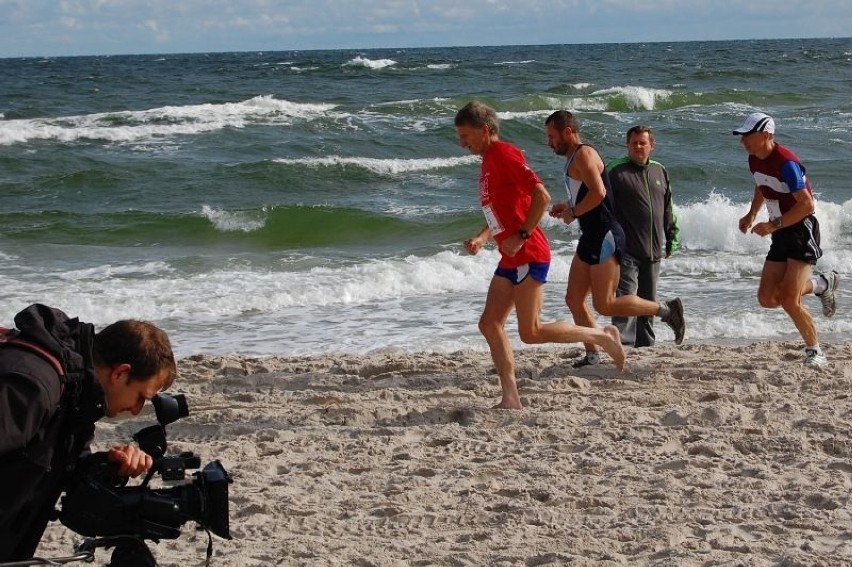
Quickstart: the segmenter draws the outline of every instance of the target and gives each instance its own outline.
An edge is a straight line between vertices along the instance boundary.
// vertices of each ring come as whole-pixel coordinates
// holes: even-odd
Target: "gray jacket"
[[[656,261],[675,252],[680,245],[678,220],[674,210],[671,189],[668,174],[664,166],[658,162],[651,160],[644,166],[636,164],[627,156],[608,163],[607,167],[614,199],[616,217],[624,230],[626,242],[626,253],[640,261]]]

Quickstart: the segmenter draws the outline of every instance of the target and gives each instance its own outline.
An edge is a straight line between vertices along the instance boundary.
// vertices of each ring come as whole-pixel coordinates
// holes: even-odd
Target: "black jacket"
[[[644,166],[635,164],[628,156],[609,163],[607,169],[614,198],[616,218],[625,232],[626,250],[627,254],[641,261],[659,261],[662,257],[670,255],[679,247],[679,231],[678,220],[674,210],[669,178],[666,169],[658,162],[651,160]]]
[[[96,421],[104,416],[104,394],[95,377],[92,361],[93,326],[68,317],[59,310],[36,304],[17,314],[14,321],[22,339],[39,345],[59,359],[66,372],[62,379],[52,365],[40,355],[15,345],[0,346],[0,561],[22,560],[32,557],[47,524],[54,516],[54,506],[81,459],[87,456]]]

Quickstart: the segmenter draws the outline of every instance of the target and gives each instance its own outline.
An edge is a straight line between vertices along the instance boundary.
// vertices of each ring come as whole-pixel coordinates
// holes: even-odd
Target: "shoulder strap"
[[[19,337],[20,332],[14,329],[9,329],[4,327],[0,327],[0,347],[7,345],[21,348],[37,354],[51,365],[64,383],[66,373],[62,362],[54,355],[36,343]]]
[[[567,159],[566,174],[570,166],[573,162],[576,156],[579,151],[585,144],[580,143],[578,146]]]

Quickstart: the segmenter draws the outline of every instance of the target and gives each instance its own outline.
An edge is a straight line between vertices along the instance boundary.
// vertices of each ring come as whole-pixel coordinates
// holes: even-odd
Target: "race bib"
[[[770,199],[766,199],[765,202],[766,207],[770,220],[781,217],[782,215],[780,207],[779,201]]]
[[[504,228],[497,217],[490,205],[483,205],[482,210],[484,215],[487,223],[491,232],[492,237],[497,235],[503,232]]]

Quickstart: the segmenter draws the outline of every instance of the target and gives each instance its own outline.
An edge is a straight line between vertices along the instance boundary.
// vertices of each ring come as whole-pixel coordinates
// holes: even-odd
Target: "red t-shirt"
[[[524,155],[518,148],[506,142],[498,141],[492,144],[483,157],[480,180],[480,202],[494,240],[499,244],[513,234],[517,234],[527,217],[531,204],[534,187],[542,182],[535,172],[527,165]],[[551,258],[549,243],[543,231],[537,226],[517,254],[513,257],[502,255],[498,266],[505,268],[514,268],[532,262],[549,263]]]

